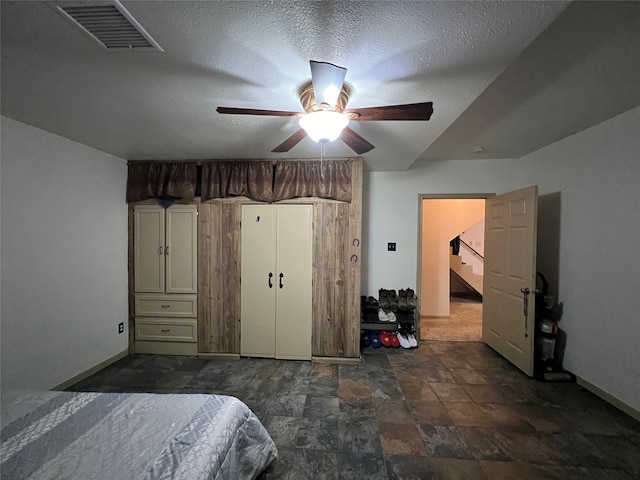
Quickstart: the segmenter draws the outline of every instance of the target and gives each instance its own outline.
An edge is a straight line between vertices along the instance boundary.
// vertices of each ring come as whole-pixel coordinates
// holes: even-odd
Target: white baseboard
[[[576,375],[576,382],[580,385],[594,394],[617,408],[633,418],[640,421],[640,412],[634,408],[594,385],[588,381]]]
[[[89,369],[79,374],[56,386],[51,388],[52,391],[63,391],[75,384],[87,378],[97,372],[112,364],[121,359],[129,355],[128,348],[121,352],[111,357]]]

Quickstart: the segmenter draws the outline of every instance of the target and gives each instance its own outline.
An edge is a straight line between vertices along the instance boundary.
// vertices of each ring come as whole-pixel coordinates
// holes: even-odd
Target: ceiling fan
[[[320,143],[327,143],[339,138],[357,154],[362,154],[372,150],[374,146],[348,126],[349,121],[403,120],[429,120],[433,112],[433,103],[429,102],[350,109],[345,109],[351,92],[344,80],[348,69],[324,62],[310,61],[312,79],[300,88],[300,99],[304,112],[299,112],[226,107],[217,107],[216,112],[223,114],[233,114],[290,117],[299,117],[300,129],[271,151],[274,152],[287,152],[307,136]]]

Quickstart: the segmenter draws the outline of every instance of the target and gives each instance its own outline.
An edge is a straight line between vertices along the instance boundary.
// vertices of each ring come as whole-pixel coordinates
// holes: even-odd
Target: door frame
[[[422,253],[423,247],[422,242],[424,225],[423,224],[423,200],[445,199],[456,200],[460,200],[481,199],[485,200],[496,195],[496,192],[488,192],[484,193],[462,193],[418,194],[418,232],[417,245],[416,288],[417,295],[421,295],[422,273]]]

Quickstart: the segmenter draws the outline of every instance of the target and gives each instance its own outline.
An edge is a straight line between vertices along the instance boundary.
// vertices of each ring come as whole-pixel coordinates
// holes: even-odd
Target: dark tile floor
[[[550,384],[528,379],[485,345],[477,343],[422,342],[417,350],[365,349],[362,363],[343,365],[261,359],[227,360],[145,355],[130,356],[77,384],[69,390],[174,393],[212,393],[234,395],[248,404],[265,425],[279,449],[279,458],[264,476],[271,479],[619,479],[640,479],[640,423],[575,384]]]

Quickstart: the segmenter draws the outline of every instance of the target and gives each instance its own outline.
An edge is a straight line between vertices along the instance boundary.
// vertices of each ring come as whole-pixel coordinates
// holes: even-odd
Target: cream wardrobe
[[[175,205],[166,209],[156,205],[137,205],[134,209],[134,276],[135,352],[187,355],[197,355],[197,209],[195,205]]]
[[[249,205],[242,205],[241,244],[241,355],[269,358],[311,360],[312,310],[313,209],[313,205]]]

